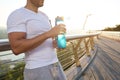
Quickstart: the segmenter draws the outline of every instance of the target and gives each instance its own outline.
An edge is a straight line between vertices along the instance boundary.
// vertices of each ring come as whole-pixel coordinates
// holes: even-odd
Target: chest
[[[34,35],[41,34],[51,29],[51,25],[48,18],[46,16],[40,15],[31,15],[28,19],[27,17],[26,23],[27,33],[28,35],[32,35],[33,34]]]

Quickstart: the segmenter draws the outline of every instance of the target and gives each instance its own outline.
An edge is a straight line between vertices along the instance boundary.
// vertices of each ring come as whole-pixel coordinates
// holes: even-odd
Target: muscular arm
[[[63,30],[65,33],[66,29],[62,26],[64,25],[58,25],[58,27],[55,27],[53,28],[49,31],[35,37],[30,39],[26,39],[26,33],[24,32],[13,32],[8,34],[8,37],[11,45],[12,51],[13,51],[15,55],[17,55],[21,53],[23,53],[30,50],[35,48],[43,43],[46,39],[54,37],[58,35],[61,30]]]
[[[41,35],[35,37],[31,39],[26,39],[26,33],[22,32],[11,32],[13,33],[9,33],[8,36],[10,41],[11,47],[14,53],[15,55],[16,53],[16,55],[27,51],[33,49],[44,42],[48,37],[49,39],[49,36],[47,32]]]

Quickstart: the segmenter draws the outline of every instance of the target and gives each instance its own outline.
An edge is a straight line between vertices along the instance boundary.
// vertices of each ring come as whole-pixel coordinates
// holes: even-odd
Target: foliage
[[[4,73],[0,74],[0,80],[23,80],[23,74],[24,66],[24,62],[17,62],[15,65],[15,67],[11,69],[9,63],[7,66],[3,66],[1,67],[4,71]]]
[[[112,28],[108,27],[103,30],[104,31],[120,31],[120,25],[116,25],[117,26]]]

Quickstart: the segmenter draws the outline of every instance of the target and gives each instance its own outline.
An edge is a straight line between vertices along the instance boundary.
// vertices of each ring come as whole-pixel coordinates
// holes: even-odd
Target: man
[[[59,34],[61,30],[62,31],[64,32],[66,31],[65,26],[64,24],[60,24],[55,26],[52,29],[48,18],[43,12],[39,11],[38,12],[38,8],[43,6],[44,0],[27,0],[25,7],[18,9],[11,13],[9,17],[8,16],[7,25],[8,37],[10,42],[13,53],[16,55],[23,53],[25,53],[25,64],[26,62],[24,73],[24,80],[66,80],[66,78],[60,65],[54,48],[56,43],[52,38],[53,38]]]

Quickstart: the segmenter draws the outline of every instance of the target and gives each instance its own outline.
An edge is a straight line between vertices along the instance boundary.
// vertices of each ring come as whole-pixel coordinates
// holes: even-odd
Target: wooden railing
[[[82,66],[80,62],[80,60],[84,55],[91,56],[91,52],[89,51],[94,51],[94,39],[100,34],[98,33],[91,33],[93,34],[77,35],[68,35],[66,36],[67,40],[67,47],[65,49],[59,50],[61,49],[57,50],[58,55],[57,53],[60,62],[61,62],[63,68],[66,73],[67,77],[71,77],[73,78],[67,80],[72,80],[76,78],[77,73],[71,76],[69,72],[74,69],[70,67],[74,65],[76,65],[73,67],[80,67]],[[16,56],[14,55],[10,49],[10,46],[8,41],[7,40],[5,41],[0,41],[0,80],[13,80],[14,77],[14,80],[18,80],[17,79],[21,80],[23,79],[23,75],[24,61],[23,63],[24,54]],[[12,59],[7,59],[7,57],[12,57]],[[82,71],[81,69],[80,71]],[[17,59],[14,59],[15,58]]]

